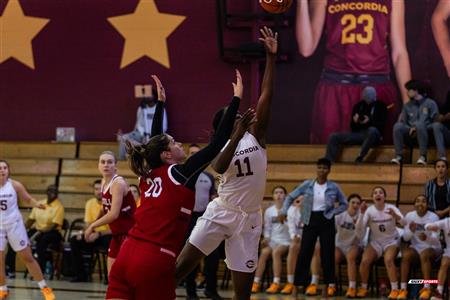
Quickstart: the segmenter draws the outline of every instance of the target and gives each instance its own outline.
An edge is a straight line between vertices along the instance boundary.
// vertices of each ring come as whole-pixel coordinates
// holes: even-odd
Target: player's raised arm
[[[257,122],[252,127],[250,131],[258,140],[261,146],[265,147],[265,137],[270,117],[270,113],[273,90],[273,81],[276,55],[278,48],[278,42],[277,40],[278,34],[273,32],[270,28],[265,27],[260,30],[262,36],[259,40],[264,43],[266,51],[266,64],[263,78],[261,86],[261,93],[257,104],[256,113]]]
[[[394,66],[399,89],[401,91],[403,103],[406,103],[409,99],[405,85],[411,78],[411,71],[408,52],[406,47],[405,26],[405,5],[403,0],[392,1],[391,26],[390,43],[391,41],[391,52],[392,62]]]
[[[447,74],[450,78],[450,35],[447,23],[447,21],[450,16],[450,1],[446,0],[440,0],[434,12],[431,20],[432,24],[433,33],[437,44],[440,51],[447,71]]]
[[[158,135],[163,133],[163,129],[164,109],[164,104],[166,100],[166,97],[165,90],[160,80],[156,75],[152,75],[153,80],[155,81],[156,85],[158,100],[156,105],[155,112],[153,119],[151,131],[151,137]]]
[[[296,23],[296,38],[300,54],[306,57],[310,56],[315,52],[321,37],[325,22],[327,0],[297,0]]]

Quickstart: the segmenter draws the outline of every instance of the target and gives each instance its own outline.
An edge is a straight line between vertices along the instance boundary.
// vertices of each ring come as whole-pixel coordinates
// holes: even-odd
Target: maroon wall
[[[133,99],[134,85],[149,82],[149,74],[159,74],[168,92],[169,130],[178,140],[205,142],[214,110],[226,103],[232,94],[231,82],[234,78],[234,65],[223,62],[218,55],[216,32],[215,1],[209,0],[156,0],[159,11],[188,17],[168,39],[171,68],[167,69],[149,58],[142,58],[123,69],[119,68],[125,40],[106,19],[110,17],[132,13],[139,0],[38,0],[21,0],[20,3],[26,15],[51,19],[46,26],[33,41],[35,71],[12,59],[0,63],[0,140],[50,140],[54,138],[55,128],[63,126],[76,127],[78,140],[114,140],[116,129],[131,130],[134,124],[137,101]],[[322,44],[312,58],[304,59],[298,55],[292,27],[280,30],[282,50],[290,54],[291,61],[278,64],[272,121],[268,140],[273,143],[307,143],[311,124],[310,115],[314,90],[320,74],[324,50]],[[407,36],[412,68],[416,78],[429,80],[435,89],[437,100],[441,102],[450,85],[431,34],[429,20],[437,0],[421,0],[417,1],[407,1]],[[258,68],[253,64],[243,64],[239,66],[243,73],[247,89],[243,108],[255,100],[258,81]],[[229,43],[234,44],[255,39],[255,29],[236,31],[226,37]],[[254,0],[231,0],[233,9],[237,11],[248,11],[256,6]],[[0,0],[0,16],[4,10],[8,1]],[[294,8],[289,13],[293,18]]]

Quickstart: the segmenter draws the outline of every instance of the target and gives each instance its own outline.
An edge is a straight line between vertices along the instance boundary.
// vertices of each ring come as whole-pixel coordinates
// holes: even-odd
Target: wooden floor
[[[57,300],[81,300],[104,299],[106,290],[106,285],[98,282],[80,283],[70,283],[69,281],[61,280],[56,280],[47,282],[54,290]],[[19,278],[21,279],[16,279],[8,280],[8,285],[10,290],[10,294],[7,300],[34,300],[43,299],[36,283],[28,279],[27,280]],[[251,300],[294,300],[292,296],[270,295],[261,293],[261,294],[252,295]],[[229,289],[225,291],[219,291],[220,295],[226,300],[232,300],[232,293]],[[177,300],[186,299],[184,289],[180,288],[177,291]],[[321,297],[308,297],[300,296],[296,299],[321,299]],[[202,291],[198,291],[198,295],[200,299],[209,299],[204,296]],[[332,299],[342,300],[347,298],[339,296]],[[160,300],[149,297],[148,300]],[[368,299],[384,299],[382,298],[365,298]],[[19,277],[21,277],[19,272]]]

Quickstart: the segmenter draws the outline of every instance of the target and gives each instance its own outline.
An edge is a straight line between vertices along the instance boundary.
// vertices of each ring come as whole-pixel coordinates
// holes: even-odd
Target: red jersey
[[[179,183],[171,176],[170,171],[174,165],[164,165],[153,170],[144,178],[140,178],[141,204],[135,215],[136,225],[130,230],[129,235],[139,240],[143,240],[168,250],[177,255],[179,253],[187,231],[195,201],[195,191],[189,189]]]
[[[111,223],[109,225],[113,235],[127,234],[128,232],[133,226],[135,222],[134,218],[134,214],[136,209],[136,204],[133,196],[130,190],[123,198],[122,204],[120,212],[119,217]],[[110,188],[115,179],[116,179],[120,176],[116,175],[112,179],[108,185],[104,190],[102,187],[102,205],[104,213],[107,213],[111,208],[112,200],[112,196],[110,192]]]
[[[390,31],[390,22],[392,5],[391,0],[327,0],[326,25],[326,41],[327,53],[325,59],[325,68],[347,73],[368,74],[390,74],[390,52],[388,48],[388,39]]]

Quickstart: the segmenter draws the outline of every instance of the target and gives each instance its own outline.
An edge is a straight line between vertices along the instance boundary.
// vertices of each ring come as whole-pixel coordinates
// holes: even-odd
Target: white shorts
[[[269,246],[272,250],[274,250],[279,247],[282,246],[289,247],[290,245],[290,243],[281,243],[277,241],[273,241],[271,240],[270,239],[268,247]]]
[[[214,200],[208,204],[207,208],[203,216],[199,218],[189,238],[189,242],[205,254],[208,255],[217,248],[222,241],[225,240],[225,250],[227,267],[231,270],[242,272],[251,273],[256,269],[258,257],[258,248],[262,230],[262,215],[261,210],[249,213],[245,213],[241,211],[232,210],[218,203],[218,201]]]
[[[377,258],[380,258],[386,250],[387,248],[391,246],[395,246],[399,247],[399,240],[390,240],[392,241],[382,243],[377,241],[370,241],[369,244],[375,250],[377,254]]]
[[[14,223],[4,224],[0,225],[0,251],[5,251],[8,241],[15,252],[21,251],[29,245],[29,239],[22,219],[17,219]]]
[[[338,243],[334,246],[337,248],[339,248],[343,255],[346,256],[350,250],[351,250],[354,245],[352,244],[338,244]],[[360,247],[359,245],[359,249],[362,249],[361,245]]]
[[[434,248],[430,247],[426,244],[420,244],[418,245],[410,245],[409,247],[415,250],[419,255],[425,250],[430,248],[434,250],[436,255],[438,256],[442,251],[440,248]]]

